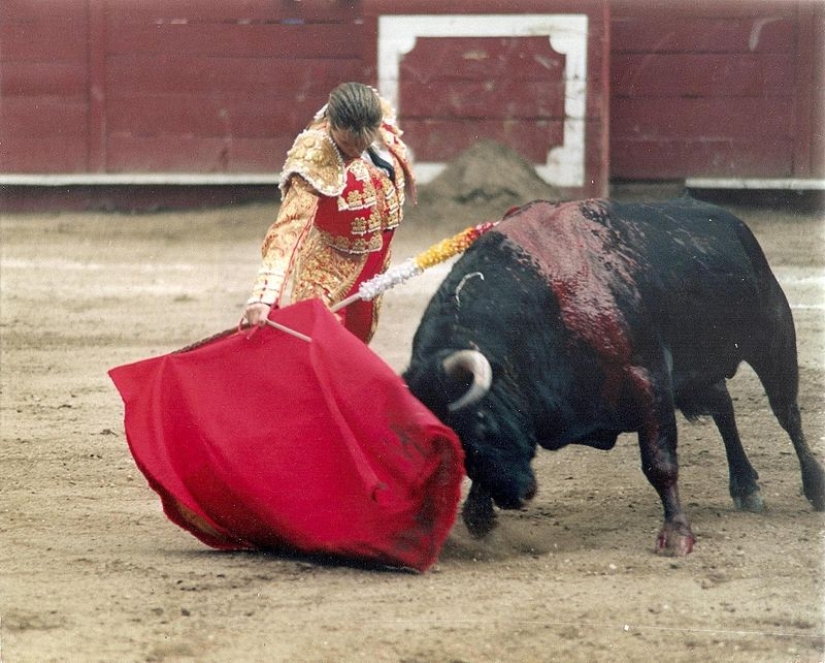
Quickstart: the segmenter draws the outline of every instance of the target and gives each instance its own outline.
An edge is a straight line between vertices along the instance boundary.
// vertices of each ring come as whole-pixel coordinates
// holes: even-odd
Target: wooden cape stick
[[[174,353],[184,353],[198,348],[211,342],[230,335],[238,333],[242,333],[246,329],[250,329],[250,325],[244,328],[240,325],[229,328],[174,351]],[[311,342],[312,338],[298,331],[286,326],[267,319],[266,324],[307,342]]]
[[[312,341],[311,337],[305,335],[298,331],[286,326],[268,319],[267,318],[266,324],[281,331],[307,342],[311,342]]]

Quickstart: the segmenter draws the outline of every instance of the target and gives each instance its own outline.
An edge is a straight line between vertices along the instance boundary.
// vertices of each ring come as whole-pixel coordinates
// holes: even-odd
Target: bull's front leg
[[[656,554],[675,556],[684,556],[692,551],[695,541],[687,515],[682,509],[679,499],[677,482],[678,478],[678,466],[675,454],[659,447],[656,441],[644,439],[640,432],[643,469],[646,476],[658,493],[664,509],[664,522],[656,541]]]
[[[664,522],[657,538],[656,552],[663,555],[684,556],[692,551],[695,541],[687,516],[681,507],[678,491],[677,429],[672,397],[669,390],[655,391],[646,371],[637,371],[634,376],[635,385],[639,389],[643,403],[644,421],[638,432],[643,472],[660,497],[664,511]]]
[[[496,518],[491,493],[477,481],[473,481],[469,493],[462,510],[462,518],[470,534],[477,538],[482,538],[495,528]]]

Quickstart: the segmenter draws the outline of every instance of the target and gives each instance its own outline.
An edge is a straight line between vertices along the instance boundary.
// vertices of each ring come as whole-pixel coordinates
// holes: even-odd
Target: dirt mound
[[[422,204],[452,201],[464,204],[488,204],[502,202],[509,204],[521,204],[537,199],[559,199],[559,193],[557,189],[540,178],[532,165],[507,146],[491,141],[483,141],[475,144],[460,155],[435,179],[420,189],[420,200]]]
[[[454,159],[440,175],[427,184],[419,186],[417,207],[408,208],[408,217],[421,217],[425,218],[444,217],[455,220],[454,224],[457,229],[477,221],[496,219],[509,209],[537,199],[558,200],[561,196],[559,191],[538,176],[534,167],[509,147],[493,141],[480,141]]]

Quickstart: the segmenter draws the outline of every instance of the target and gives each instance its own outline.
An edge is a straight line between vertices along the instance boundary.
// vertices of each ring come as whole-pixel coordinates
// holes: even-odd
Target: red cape
[[[272,312],[270,318],[312,338],[307,342],[270,327],[223,336],[193,348],[115,368],[108,372],[124,400],[126,435],[134,460],[162,501],[168,518],[211,546],[222,549],[282,549],[338,556],[424,570],[434,563],[455,520],[463,474],[463,454],[457,436],[410,394],[402,379],[368,347],[346,330],[318,300],[311,300]]]

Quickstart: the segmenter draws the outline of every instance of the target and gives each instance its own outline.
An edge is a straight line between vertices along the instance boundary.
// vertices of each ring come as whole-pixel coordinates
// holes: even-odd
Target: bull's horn
[[[453,377],[463,370],[473,375],[473,382],[462,396],[448,405],[448,411],[454,412],[479,401],[488,393],[492,380],[492,371],[489,361],[481,352],[474,350],[460,350],[449,355],[443,360],[442,365],[447,376]]]

